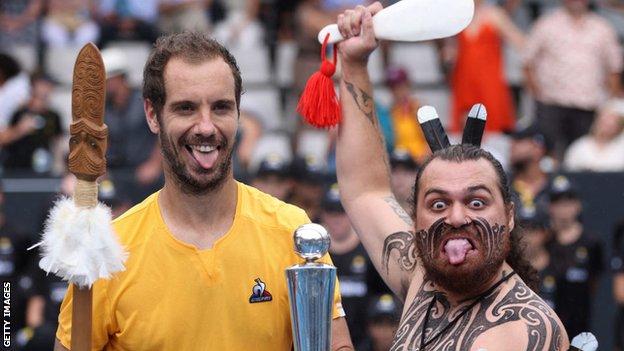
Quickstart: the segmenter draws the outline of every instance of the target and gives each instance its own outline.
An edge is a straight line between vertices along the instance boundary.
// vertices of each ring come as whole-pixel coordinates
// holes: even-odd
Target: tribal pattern
[[[382,254],[382,266],[389,274],[389,260],[393,250],[397,250],[399,254],[397,261],[402,271],[412,271],[416,265],[417,261],[417,249],[414,240],[414,233],[410,231],[408,232],[400,231],[402,232],[397,232],[390,235],[385,239]]]
[[[526,326],[528,335],[528,345],[527,350],[535,351],[540,350],[562,350],[563,336],[555,314],[545,303],[518,278],[514,277],[506,285],[512,284],[510,289],[499,288],[479,302],[454,325],[431,344],[426,347],[427,351],[469,350],[478,336],[490,329],[509,322],[522,321]],[[432,308],[425,335],[425,341],[437,334],[464,310],[473,300],[464,301],[456,310],[450,313],[450,304],[444,293],[436,291],[431,281],[426,281],[423,285],[410,306],[405,312],[393,343],[391,351],[406,350],[420,350],[421,335],[426,312],[435,295],[437,302]]]

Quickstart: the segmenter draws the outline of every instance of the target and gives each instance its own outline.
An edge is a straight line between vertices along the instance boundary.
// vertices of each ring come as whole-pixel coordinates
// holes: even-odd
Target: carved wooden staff
[[[72,93],[72,122],[70,126],[70,141],[69,170],[77,177],[77,181],[74,193],[74,202],[77,208],[94,208],[97,204],[97,188],[96,179],[106,172],[106,162],[105,155],[107,144],[108,130],[103,120],[104,114],[105,92],[105,71],[103,61],[99,51],[93,44],[87,44],[79,53],[74,67]],[[92,308],[92,290],[88,288],[82,288],[74,286],[73,291],[72,329],[71,350],[91,350]]]
[[[91,350],[92,310],[92,284],[100,278],[110,278],[113,274],[122,270],[126,255],[112,229],[110,209],[97,201],[98,190],[96,180],[106,172],[106,161],[105,156],[108,132],[107,127],[103,122],[105,98],[105,70],[101,55],[96,46],[90,43],[83,47],[77,57],[74,69],[72,92],[72,122],[70,126],[70,140],[69,169],[77,178],[73,201],[67,198],[59,200],[51,211],[47,220],[42,240],[38,245],[42,245],[42,258],[39,266],[47,272],[51,272],[71,283],[73,292],[71,347],[73,351]]]

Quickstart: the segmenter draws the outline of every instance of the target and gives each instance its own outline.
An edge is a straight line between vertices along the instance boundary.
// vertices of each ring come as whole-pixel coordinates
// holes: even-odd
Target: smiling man
[[[129,253],[125,271],[109,281],[99,281],[94,284],[92,341],[94,350],[292,350],[292,337],[285,269],[302,260],[293,252],[293,230],[310,221],[303,211],[234,180],[231,166],[233,145],[239,124],[239,107],[242,87],[240,72],[233,57],[220,44],[198,33],[181,33],[159,39],[145,66],[143,91],[145,112],[150,130],[159,136],[164,162],[165,184],[163,189],[149,197],[114,221],[114,228]],[[332,326],[332,350],[353,350],[338,294],[336,292]],[[70,346],[72,294],[70,289],[61,307],[56,349],[63,350]],[[330,262],[328,255],[322,261]]]
[[[413,196],[413,216],[408,215],[398,204],[390,189],[388,164],[374,111],[372,88],[367,71],[368,56],[377,46],[372,27],[372,15],[382,8],[377,2],[368,8],[360,7],[347,11],[338,17],[338,26],[346,40],[339,44],[343,73],[340,86],[343,117],[337,143],[337,173],[344,206],[373,262],[390,288],[405,302],[400,324],[391,350],[567,350],[569,346],[567,335],[555,313],[527,286],[534,272],[521,254],[507,178],[500,164],[490,153],[471,145],[444,146],[424,162],[416,179]]]

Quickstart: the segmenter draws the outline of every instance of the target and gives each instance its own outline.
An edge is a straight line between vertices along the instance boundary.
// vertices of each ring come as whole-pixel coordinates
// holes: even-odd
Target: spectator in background
[[[0,50],[8,50],[11,46],[18,44],[35,45],[37,40],[37,21],[43,9],[44,0],[2,0],[0,3]]]
[[[552,263],[557,276],[557,289],[556,310],[569,335],[577,335],[582,332],[589,331],[591,306],[595,293],[600,274],[603,268],[603,261],[601,244],[596,237],[586,231],[580,219],[582,208],[582,203],[576,190],[568,179],[563,176],[558,176],[553,179],[550,191],[550,204],[549,208],[550,220],[550,226],[553,233],[553,239],[548,245],[548,249],[551,256],[556,258]]]
[[[394,298],[391,294],[382,294],[384,295],[373,296],[370,301],[370,305],[368,309],[368,314],[366,320],[368,338],[358,345],[357,350],[362,351],[384,351],[389,350],[392,346],[392,342],[397,331],[401,314],[402,307],[398,300]]]
[[[390,108],[390,118],[394,135],[394,148],[397,149],[407,150],[413,159],[418,160],[422,160],[430,152],[417,119],[417,112],[420,106],[419,101],[413,97],[409,77],[405,69],[398,67],[390,67],[386,72],[386,83],[392,94],[392,100]]]
[[[30,96],[30,80],[27,74],[21,70],[19,63],[11,56],[0,52],[0,130],[4,130],[9,123],[12,116],[23,104],[27,102]]]
[[[226,16],[225,20],[215,27],[214,35],[216,39],[227,47],[253,47],[259,44],[264,44],[264,30],[259,20],[261,0],[228,0],[223,3],[226,8]]]
[[[9,125],[16,130],[22,129],[24,125],[29,125],[28,131],[7,145],[5,150],[6,154],[4,165],[6,169],[28,169],[40,173],[46,173],[52,171],[55,165],[62,165],[64,155],[62,151],[63,131],[61,118],[58,113],[50,107],[49,98],[54,88],[54,82],[44,75],[36,74],[31,78],[32,94],[27,104],[13,115]]]
[[[246,109],[242,105],[239,118],[239,130],[236,137],[235,152],[233,160],[233,168],[235,178],[245,182],[249,180],[249,167],[252,162],[253,155],[260,140],[264,132],[264,127],[257,114],[250,109]]]
[[[101,34],[100,47],[105,47],[110,41],[120,40],[133,41],[131,40],[145,41],[151,43],[155,41],[158,35],[157,25],[158,15],[158,0],[102,0],[98,2],[99,6],[97,16],[101,26]]]
[[[43,21],[41,34],[44,42],[50,47],[79,47],[89,42],[98,42],[100,34],[99,25],[91,18],[92,1],[76,0],[49,0],[47,3],[47,14]]]
[[[515,205],[517,213],[522,213],[523,208],[545,212],[548,210],[548,187],[550,178],[548,174],[550,170],[545,167],[546,154],[548,149],[546,137],[538,131],[536,127],[533,126],[519,131],[511,135],[510,161],[512,169],[511,186],[514,196]]]
[[[172,33],[186,31],[184,30],[193,31],[210,32],[211,26],[208,12],[213,0],[160,0],[158,5],[159,13],[159,28],[162,33]]]
[[[590,133],[584,136],[572,143],[566,152],[564,159],[563,167],[569,171],[619,172],[624,171],[624,100],[617,100],[603,105],[599,110],[590,130]]]
[[[411,155],[410,153],[402,149],[395,149],[390,155],[390,159],[391,173],[390,178],[392,191],[399,205],[404,209],[407,214],[412,213],[412,204],[411,200],[413,195],[413,188],[415,183],[419,168],[418,164]]]
[[[119,180],[121,191],[130,194],[131,200],[138,201],[159,187],[162,174],[161,155],[156,136],[152,134],[146,126],[143,104],[142,94],[140,90],[130,86],[127,75],[126,57],[121,49],[105,49],[102,54],[106,69],[106,99],[104,120],[108,127],[109,134],[108,136],[107,161],[109,168],[113,174],[120,169],[131,170],[135,174],[128,184]]]
[[[323,163],[319,160],[313,157],[296,157],[292,163],[292,174],[295,182],[290,196],[286,202],[302,208],[313,222],[318,222],[320,217],[320,207],[327,175]]]
[[[487,131],[496,132],[513,131],[515,124],[515,110],[513,104],[511,92],[505,78],[502,42],[507,42],[519,51],[523,49],[525,41],[524,35],[515,25],[509,17],[502,9],[483,0],[475,0],[475,15],[470,25],[457,36],[457,49],[451,81],[452,111],[451,130],[455,133],[459,133],[463,128],[466,114],[475,103],[482,103],[487,107],[488,115]]]
[[[556,309],[557,289],[557,277],[550,254],[545,246],[550,241],[550,232],[548,226],[548,217],[545,213],[538,211],[534,208],[524,207],[518,214],[517,218],[520,226],[523,230],[522,235],[523,240],[526,244],[525,254],[527,259],[538,273],[539,277],[536,292],[552,309]]]
[[[369,292],[367,283],[374,275],[377,280],[381,280],[358,237],[341,203],[340,196],[337,184],[332,184],[324,194],[321,206],[320,224],[324,226],[330,234],[331,242],[329,252],[337,269],[337,276],[340,283],[340,291],[342,299],[342,305],[345,311],[351,337],[354,345],[361,343],[366,335],[367,296]]]
[[[251,186],[256,188],[283,201],[286,201],[290,195],[293,187],[293,180],[290,175],[290,164],[281,156],[277,154],[269,154],[261,161],[255,176],[251,182]]]
[[[622,55],[615,31],[606,20],[588,11],[589,0],[563,0],[563,6],[539,19],[531,33],[528,41],[524,59],[527,88],[537,100],[536,117],[539,130],[555,143],[555,156],[561,161],[564,152],[570,143],[588,132],[592,123],[596,109],[610,97],[620,95],[620,75],[622,71]]]
[[[616,306],[616,316],[614,332],[615,330],[615,351],[624,351],[624,220],[621,220],[615,227],[614,235],[613,256],[611,262],[611,267],[614,273],[613,282],[613,293]]]

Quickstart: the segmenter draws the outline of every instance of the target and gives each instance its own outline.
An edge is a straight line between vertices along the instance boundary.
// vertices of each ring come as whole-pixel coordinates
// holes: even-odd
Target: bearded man
[[[114,221],[113,226],[129,253],[125,271],[109,281],[97,281],[93,288],[93,316],[92,343],[94,350],[292,350],[292,337],[285,268],[300,262],[293,249],[292,231],[309,220],[304,211],[236,181],[232,172],[232,151],[239,124],[239,111],[242,81],[235,59],[224,47],[202,34],[186,32],[167,36],[158,40],[145,66],[143,90],[145,113],[150,130],[158,135],[164,162],[165,184],[163,189],[152,195]],[[353,350],[339,297],[336,293],[332,327],[332,350]],[[55,350],[65,350],[70,344],[73,293],[70,289],[61,307]],[[330,263],[328,255],[322,259]]]
[[[534,272],[520,254],[514,219],[514,209],[506,176],[500,164],[490,153],[471,145],[448,146],[436,151],[422,166],[415,183],[413,201],[414,216],[409,216],[397,203],[390,190],[389,173],[382,140],[374,110],[372,89],[367,70],[368,56],[377,47],[371,17],[382,8],[377,2],[367,8],[361,6],[345,12],[338,17],[338,27],[346,40],[339,44],[343,73],[340,88],[343,117],[337,143],[337,173],[343,204],[373,262],[390,288],[405,302],[402,317],[391,350],[568,350],[568,337],[558,317],[525,283]]]

